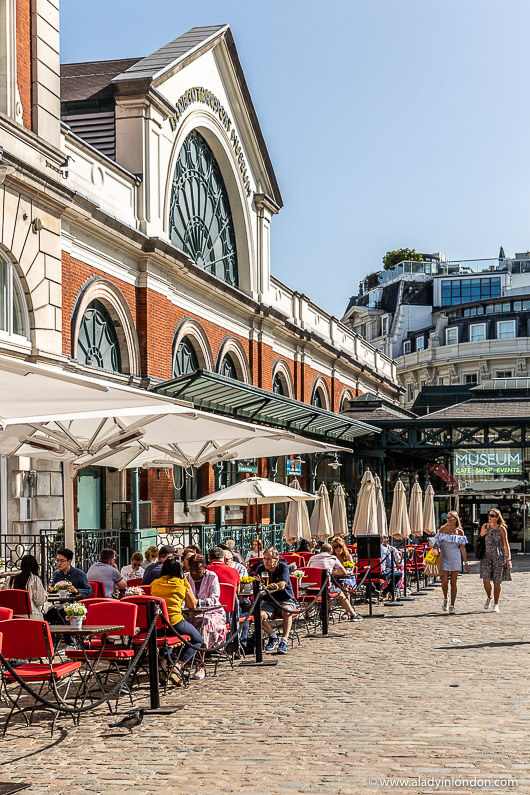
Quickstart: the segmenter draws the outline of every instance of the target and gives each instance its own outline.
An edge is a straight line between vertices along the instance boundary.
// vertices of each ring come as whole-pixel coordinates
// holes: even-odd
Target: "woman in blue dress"
[[[461,568],[461,560],[463,559],[467,572],[469,573],[469,565],[467,561],[467,552],[466,547],[467,539],[462,530],[458,514],[454,511],[450,511],[447,516],[447,520],[431,541],[432,545],[438,547],[443,555],[443,568],[441,582],[444,599],[442,610],[451,614],[455,614],[455,603],[457,592],[457,578]],[[448,607],[448,587],[449,577],[451,584],[451,602]]]

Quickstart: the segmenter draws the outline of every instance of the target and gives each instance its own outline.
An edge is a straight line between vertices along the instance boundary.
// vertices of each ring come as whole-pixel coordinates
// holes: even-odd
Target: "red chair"
[[[233,613],[235,609],[236,589],[234,585],[226,583],[220,582],[220,603],[224,608],[226,613]]]
[[[303,564],[303,560],[299,554],[295,553],[285,553],[280,556],[287,564],[295,563],[297,567]]]
[[[100,597],[92,597],[90,598],[86,598],[78,601],[82,604],[88,609],[89,606],[93,604],[105,602],[115,602],[114,598]]]
[[[17,589],[7,589],[3,590],[0,590],[0,606],[10,608],[13,612],[13,617],[18,618],[30,618],[32,610],[29,592],[25,590]]]
[[[298,577],[294,575],[290,575],[290,580],[292,589],[296,600],[298,601],[299,599],[299,582],[300,582]]]
[[[142,583],[142,578],[140,577],[141,578],[128,579],[127,582],[127,587],[141,587]]]
[[[298,554],[302,560],[301,562],[301,566],[306,566],[313,555],[313,553],[311,552],[300,552]]]
[[[4,621],[9,620],[13,618],[13,610],[10,608],[4,607],[0,607],[0,621]]]
[[[151,595],[151,585],[141,585],[144,595]]]
[[[39,620],[20,619],[0,622],[0,632],[2,636],[2,653],[8,659],[39,659],[38,663],[27,662],[14,668],[18,676],[28,683],[47,683],[58,704],[67,696],[73,674],[81,667],[81,663],[77,661],[57,663],[53,663],[54,646],[47,622]],[[16,682],[13,675],[5,669],[4,678],[6,685],[6,693],[12,706],[4,725],[4,736],[15,709],[23,715],[28,726],[29,722],[25,712],[33,713],[36,709],[48,709],[36,701],[31,706],[17,707],[21,694],[26,692],[17,682],[18,692],[13,696],[7,689],[7,685]],[[59,693],[58,682],[68,679],[63,697]],[[60,712],[56,712],[52,724],[52,735]],[[73,714],[74,725],[77,720]]]
[[[259,565],[263,562],[263,558],[257,557],[255,558],[250,558],[248,562],[247,568],[249,572],[249,574],[253,574]]]
[[[89,583],[92,589],[92,597],[101,597],[106,598],[104,583],[101,581],[96,581],[90,580]]]
[[[88,606],[86,618],[86,625],[114,625],[123,627],[118,630],[113,630],[111,634],[113,639],[118,637],[122,639],[122,644],[113,643],[103,636],[100,639],[100,643],[92,647],[88,644],[81,649],[66,649],[66,655],[68,659],[79,661],[95,660],[94,672],[102,693],[104,696],[101,674],[96,668],[102,660],[109,662],[107,673],[107,680],[111,672],[116,672],[120,678],[120,663],[129,663],[135,652],[132,647],[132,641],[135,634],[138,608],[136,604],[127,603],[123,600],[111,600],[103,602],[97,602]],[[128,694],[133,706],[131,692],[124,684],[116,696],[115,711],[117,711],[120,693],[125,690]]]

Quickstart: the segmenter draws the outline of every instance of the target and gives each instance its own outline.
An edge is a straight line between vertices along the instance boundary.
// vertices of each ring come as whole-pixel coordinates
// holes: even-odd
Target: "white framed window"
[[[381,335],[383,336],[388,334],[389,328],[389,316],[384,314],[381,318]]]
[[[23,289],[13,264],[0,255],[0,336],[11,338],[18,342],[27,344],[29,336],[29,319],[25,297]]]
[[[478,374],[476,373],[464,373],[462,376],[462,381],[464,385],[473,385],[478,384]]]
[[[454,326],[456,327],[451,327],[446,329],[446,334],[445,332],[446,340],[446,345],[458,344],[458,327]]]
[[[425,350],[425,339],[424,335],[419,335],[421,336],[416,337],[416,351],[419,352]]]
[[[502,321],[497,321],[497,339],[508,339],[515,338],[515,320],[506,320]]]
[[[470,327],[469,341],[472,342],[484,341],[486,338],[486,326],[483,322],[479,324],[471,324]]]
[[[411,341],[407,340],[403,342],[403,355],[408,355],[411,351]]]
[[[407,387],[407,393],[408,401],[410,402],[414,400],[414,386],[410,383]]]
[[[495,371],[495,377],[496,378],[504,379],[513,378],[513,370],[503,370],[499,371]]]

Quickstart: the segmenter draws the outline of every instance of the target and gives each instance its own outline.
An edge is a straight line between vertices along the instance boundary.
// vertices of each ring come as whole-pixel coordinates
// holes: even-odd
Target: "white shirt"
[[[132,565],[126,565],[121,570],[121,574],[123,578],[127,580],[130,579],[137,579],[142,578],[146,570],[141,566],[135,571],[132,567]]]
[[[342,564],[337,557],[327,552],[321,552],[311,557],[308,563],[308,567],[313,567],[322,569],[326,569],[331,572],[337,568],[343,573],[347,573],[346,572]]]

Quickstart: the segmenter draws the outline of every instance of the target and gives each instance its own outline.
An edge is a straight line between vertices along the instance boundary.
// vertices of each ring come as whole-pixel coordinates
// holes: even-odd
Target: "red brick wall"
[[[23,112],[23,120],[24,126],[30,129],[32,124],[31,111],[32,106],[31,97],[31,23],[30,0],[16,0],[16,35],[17,57],[17,80]]]
[[[178,323],[185,318],[193,319],[202,326],[209,341],[214,361],[224,340],[228,336],[238,339],[247,355],[252,383],[265,389],[271,390],[274,366],[279,357],[270,347],[255,340],[251,341],[233,334],[228,335],[226,330],[174,305],[163,296],[145,288],[136,289],[132,286],[95,269],[63,252],[63,350],[67,355],[72,353],[71,320],[73,305],[91,276],[96,275],[111,281],[121,292],[131,311],[137,330],[140,352],[142,375],[167,379],[171,378],[173,337]],[[171,524],[173,520],[174,500],[173,482],[164,471],[149,470],[140,473],[140,498],[152,500],[152,520],[154,525]],[[292,375],[296,399],[309,403],[315,379],[319,376],[323,377],[328,387],[332,410],[338,411],[344,384],[306,365],[285,359]],[[209,493],[215,489],[214,469],[204,466],[202,474],[203,493]],[[244,523],[254,522],[256,518],[254,509],[244,508]],[[213,523],[215,519],[214,509],[205,511],[205,523]],[[268,521],[270,514],[268,505],[260,509],[261,520]],[[266,461],[260,459],[258,469],[260,475],[267,476]]]

